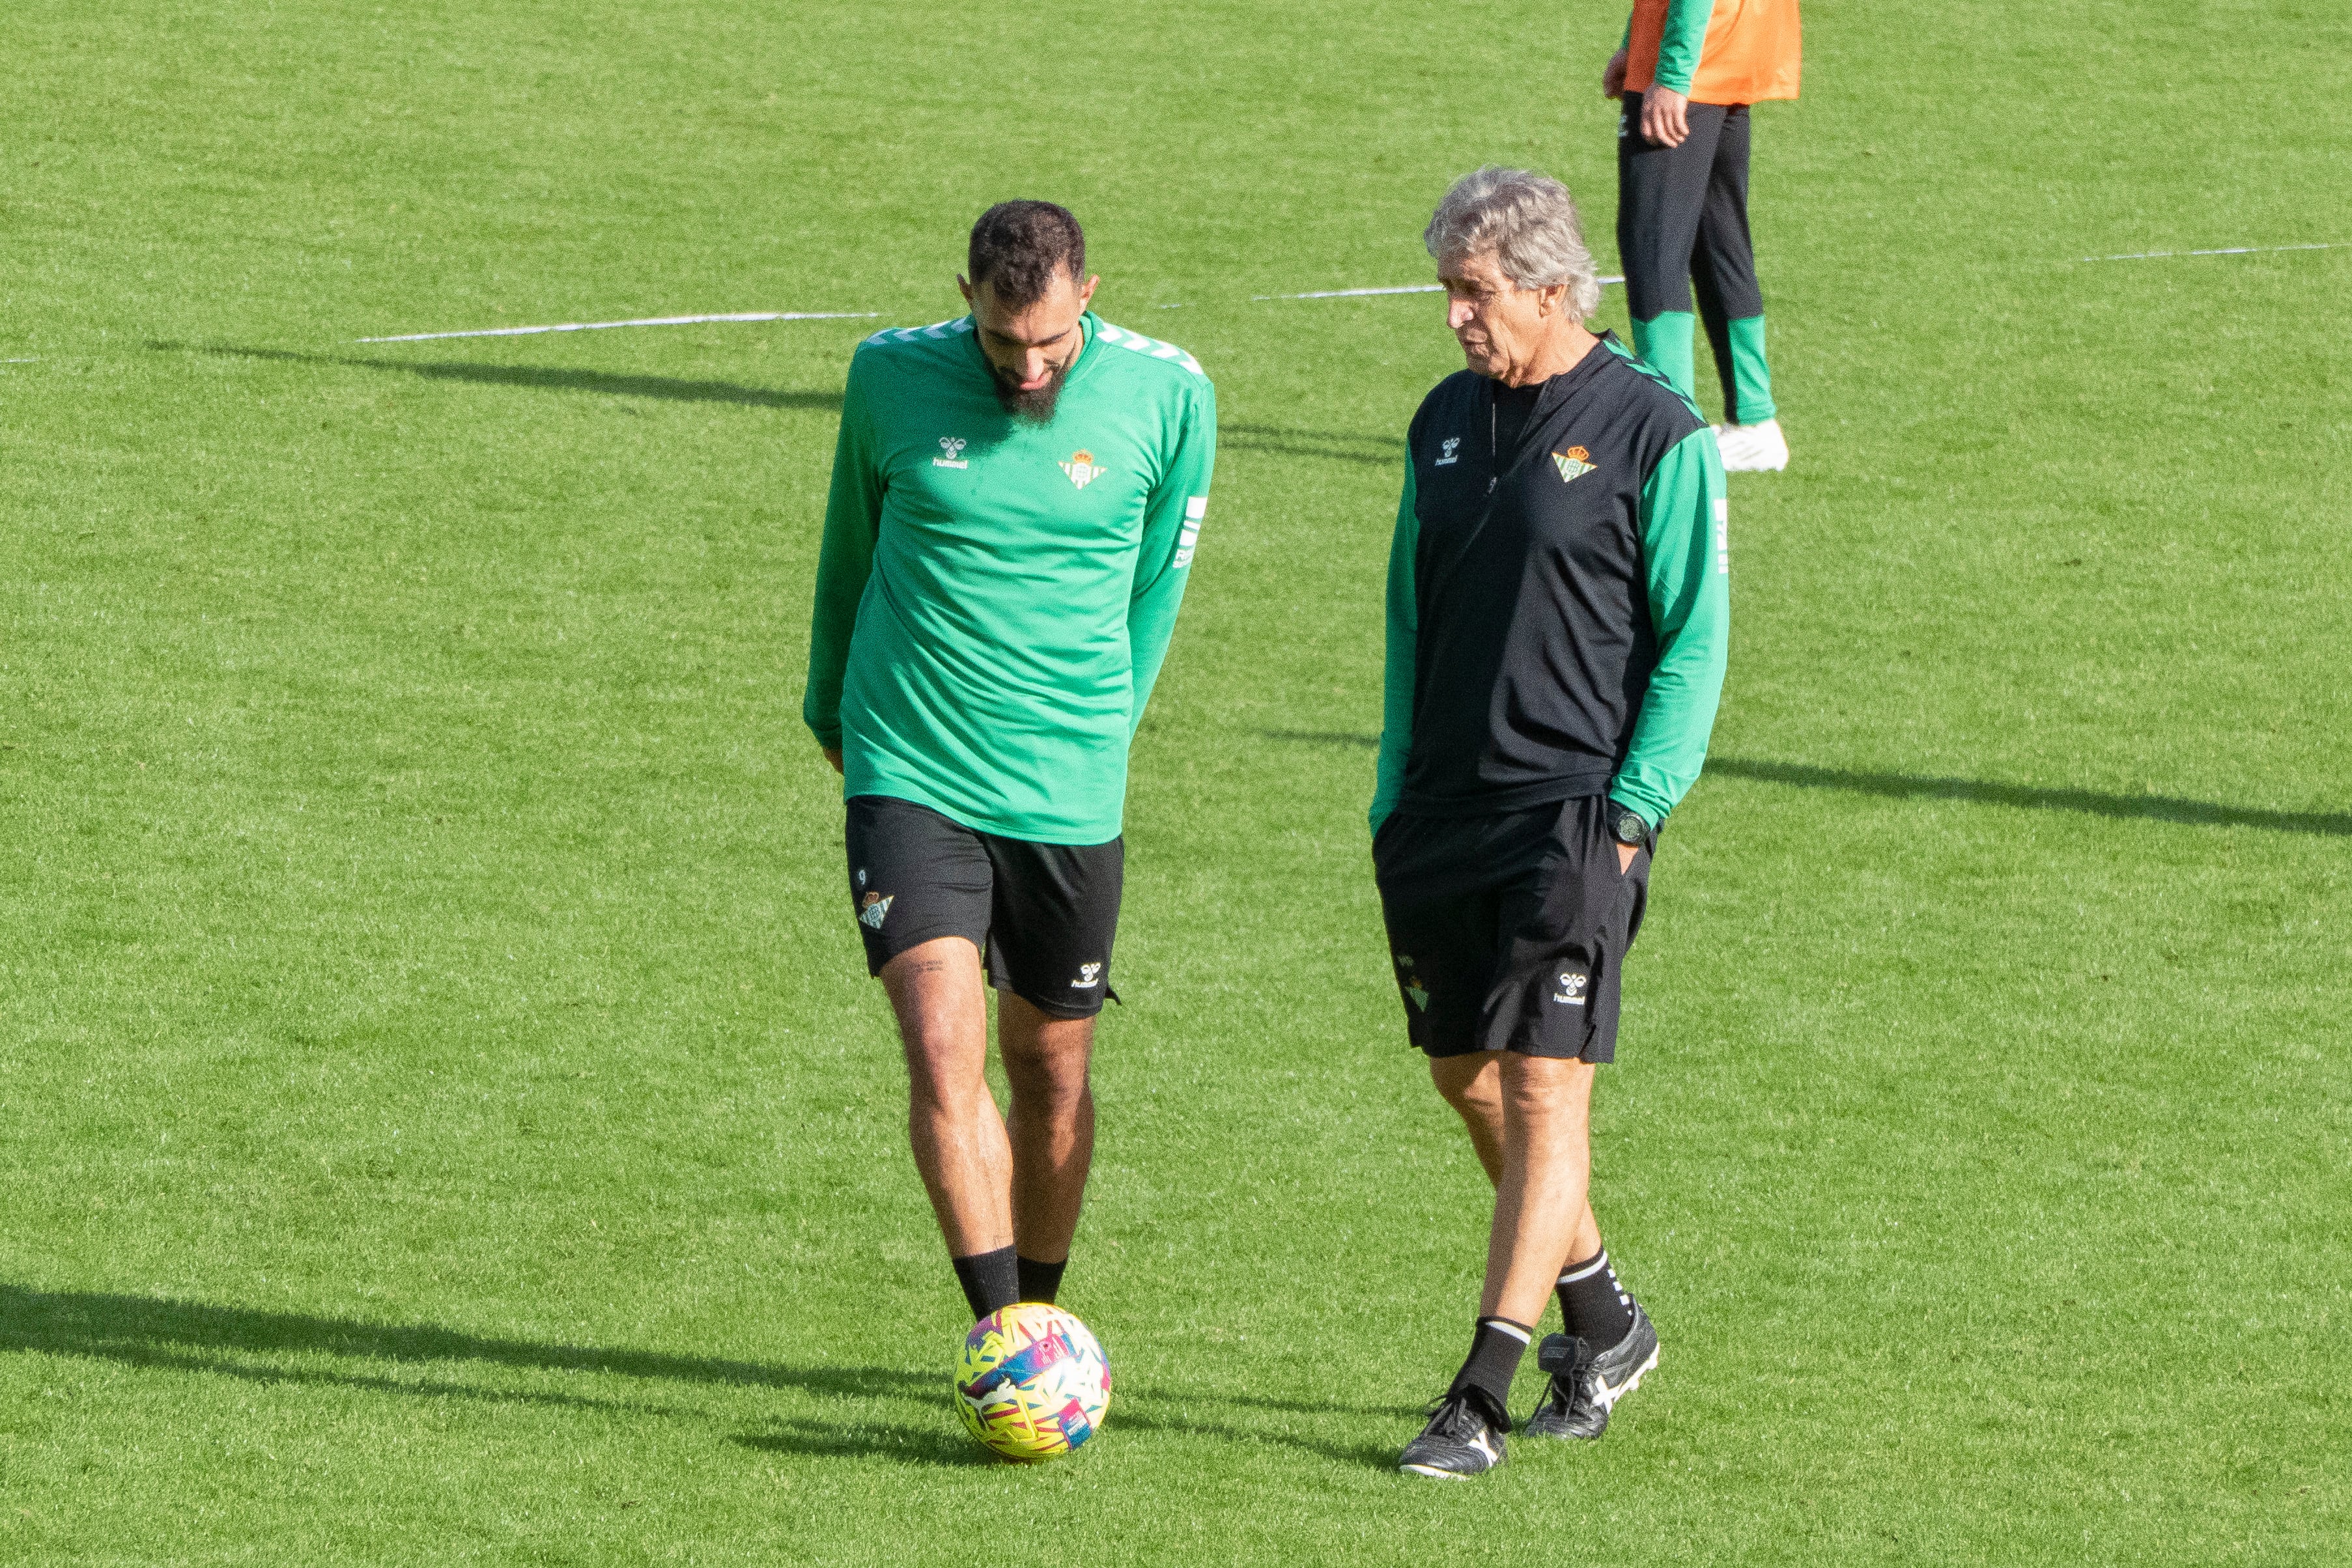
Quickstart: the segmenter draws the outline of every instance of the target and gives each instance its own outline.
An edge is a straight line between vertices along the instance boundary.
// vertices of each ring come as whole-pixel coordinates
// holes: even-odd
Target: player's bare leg
[[[960,1259],[1012,1246],[1013,1227],[1010,1198],[1013,1160],[1006,1127],[985,1079],[988,1015],[977,947],[965,937],[948,936],[919,944],[888,961],[880,974],[899,1024],[909,1076],[909,1133],[915,1161],[951,1255]]]
[[[1475,1154],[1491,1184],[1500,1186],[1505,1171],[1505,1114],[1501,1071],[1493,1053],[1482,1051],[1460,1056],[1432,1058],[1430,1063],[1433,1080],[1440,1093],[1462,1117]],[[1588,1135],[1587,1195],[1566,1257],[1571,1260],[1591,1258],[1600,1252],[1601,1245],[1597,1221],[1589,1200],[1589,1139]]]
[[[1657,1364],[1657,1336],[1644,1312],[1622,1289],[1605,1254],[1589,1197],[1589,1122],[1591,1070],[1587,1068],[1582,1093],[1584,1201],[1556,1285],[1569,1333],[1545,1339],[1538,1364],[1555,1375],[1526,1427],[1529,1434],[1548,1437],[1592,1438],[1604,1430],[1613,1404]],[[1493,1054],[1432,1059],[1432,1076],[1441,1093],[1463,1118],[1479,1158],[1498,1190],[1496,1239],[1502,1238],[1501,1191],[1507,1170],[1506,1148],[1509,1139],[1503,1070]],[[1489,1300],[1495,1292],[1490,1253]]]
[[[1011,992],[999,993],[999,1042],[1012,1093],[1007,1123],[1011,1150],[1011,1209],[1013,1239],[1020,1257],[1036,1264],[1057,1265],[1066,1262],[1076,1228],[1094,1145],[1095,1111],[1088,1073],[1095,1019],[1055,1018]]]
[[[1508,1051],[1496,1053],[1503,1128],[1502,1156],[1480,1314],[1532,1325],[1539,1318],[1587,1208],[1590,1160],[1589,1113],[1594,1067],[1578,1060],[1537,1057]]]

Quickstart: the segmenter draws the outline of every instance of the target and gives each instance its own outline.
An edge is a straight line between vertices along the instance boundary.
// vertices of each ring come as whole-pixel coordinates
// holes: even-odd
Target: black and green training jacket
[[[1496,414],[1496,382],[1465,370],[1431,392],[1410,426],[1408,466],[1389,567],[1384,719],[1371,820],[1375,829],[1392,811],[1454,817],[1503,813],[1602,791],[1658,826],[1698,777],[1719,698],[1728,641],[1727,512],[1725,481],[1713,434],[1688,401],[1608,336],[1574,366],[1542,385],[1515,442]]]

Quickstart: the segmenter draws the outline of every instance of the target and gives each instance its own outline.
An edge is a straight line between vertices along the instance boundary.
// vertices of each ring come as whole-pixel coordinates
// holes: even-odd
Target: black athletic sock
[[[976,1321],[1022,1299],[1014,1248],[1008,1246],[990,1251],[950,1260]]]
[[[1048,1263],[1016,1256],[1019,1298],[1021,1301],[1052,1304],[1055,1301],[1068,1261]]]
[[[1508,1430],[1508,1396],[1511,1384],[1532,1335],[1532,1328],[1497,1317],[1480,1318],[1471,1351],[1448,1391],[1449,1397],[1466,1389],[1485,1395],[1491,1407],[1489,1413]]]
[[[1570,1264],[1560,1274],[1555,1289],[1568,1333],[1582,1341],[1588,1353],[1605,1351],[1622,1342],[1632,1330],[1633,1322],[1630,1297],[1623,1290],[1604,1249],[1592,1258]]]

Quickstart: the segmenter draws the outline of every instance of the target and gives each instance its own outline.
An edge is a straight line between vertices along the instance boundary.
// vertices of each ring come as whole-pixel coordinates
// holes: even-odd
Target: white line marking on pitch
[[[10,364],[18,364],[42,362],[37,358],[18,358],[15,359],[0,360],[0,363]]]
[[[880,312],[755,312],[698,315],[585,323],[573,323],[363,338],[354,340],[361,343],[401,342],[452,339],[499,337],[627,328],[669,326],[705,323],[876,319]]]
[[[1420,294],[1444,291],[1444,285],[1426,285],[1381,287],[1365,287],[1252,297],[1253,302],[1318,299]],[[1596,280],[1602,286],[1623,283],[1622,276],[1602,276]]]
[[[2348,242],[2324,243],[2268,246],[2248,246],[2126,254],[2077,258],[2084,262],[2131,259],[2147,259],[2324,250],[2347,247]]]

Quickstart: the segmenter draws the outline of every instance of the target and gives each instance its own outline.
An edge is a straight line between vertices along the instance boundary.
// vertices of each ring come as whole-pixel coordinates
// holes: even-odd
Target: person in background
[[[1751,104],[1798,97],[1801,62],[1799,0],[1635,0],[1625,36],[1603,73],[1603,92],[1621,99],[1617,233],[1636,350],[1686,395],[1695,395],[1694,292],[1720,377],[1725,416],[1716,432],[1726,471],[1778,471],[1788,465],[1789,449],[1777,416],[1767,361],[1764,303],[1757,277],[1748,215]]]

